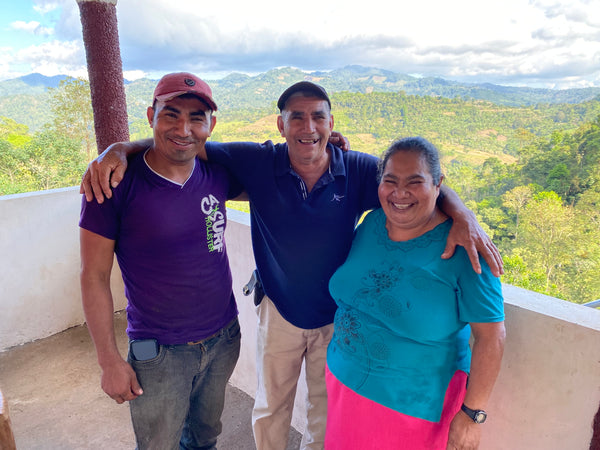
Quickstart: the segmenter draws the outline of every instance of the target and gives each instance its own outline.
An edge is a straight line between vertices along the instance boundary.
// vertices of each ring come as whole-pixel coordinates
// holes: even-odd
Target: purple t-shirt
[[[205,338],[217,332],[238,314],[232,288],[232,279],[224,239],[226,220],[225,201],[241,192],[239,186],[223,167],[196,159],[192,175],[182,186],[167,180],[151,170],[140,153],[132,158],[123,180],[113,191],[113,196],[102,204],[82,200],[80,227],[115,241],[115,251],[122,274],[127,298],[128,332],[130,339],[156,338],[161,344],[180,344]]]

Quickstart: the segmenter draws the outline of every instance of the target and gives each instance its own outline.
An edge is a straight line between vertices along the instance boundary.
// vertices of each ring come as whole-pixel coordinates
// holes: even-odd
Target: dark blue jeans
[[[197,343],[178,345],[161,345],[157,358],[144,361],[134,361],[129,354],[128,360],[134,369],[144,393],[129,404],[138,450],[155,449],[165,450],[188,449],[215,449],[218,436],[222,431],[221,416],[224,405],[225,388],[237,362],[240,350],[240,327],[237,318],[215,335]]]

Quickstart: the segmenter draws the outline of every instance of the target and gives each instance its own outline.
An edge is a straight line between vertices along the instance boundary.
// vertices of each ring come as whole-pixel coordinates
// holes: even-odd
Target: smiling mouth
[[[318,139],[299,139],[299,142],[303,144],[315,144],[320,140]]]
[[[187,146],[191,145],[194,143],[191,141],[183,141],[174,139],[170,139],[172,143],[176,144],[175,145],[184,147]]]
[[[412,205],[413,207],[413,203],[406,204],[402,204],[398,203],[390,202],[393,206],[395,208],[402,211],[405,210],[409,209]]]

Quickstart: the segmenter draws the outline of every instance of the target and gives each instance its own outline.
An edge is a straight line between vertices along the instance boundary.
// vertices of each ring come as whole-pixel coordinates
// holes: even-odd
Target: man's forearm
[[[132,400],[143,393],[133,369],[121,355],[116,342],[113,321],[113,305],[109,277],[103,277],[97,278],[92,275],[89,279],[82,273],[82,292],[84,311],[89,331],[95,346],[98,362],[102,372],[101,379],[101,386],[105,393],[119,404]]]
[[[114,241],[80,227],[80,241],[81,265],[80,278],[83,308],[88,328],[97,352],[98,361],[101,366],[111,363],[118,359],[122,359],[117,347],[113,324],[114,307],[110,284],[110,279],[114,256],[115,241]]]
[[[154,141],[152,138],[145,139],[123,143],[126,155],[131,155],[137,153],[146,149],[153,145]]]
[[[81,282],[82,286],[82,300],[84,313],[88,329],[96,350],[98,362],[101,367],[112,363],[116,359],[122,359],[117,347],[113,323],[113,301],[109,286],[99,286],[98,282],[88,279],[83,273]]]
[[[443,212],[454,220],[468,217],[475,218],[474,213],[468,209],[454,190],[442,184],[439,198],[437,203],[439,207]]]

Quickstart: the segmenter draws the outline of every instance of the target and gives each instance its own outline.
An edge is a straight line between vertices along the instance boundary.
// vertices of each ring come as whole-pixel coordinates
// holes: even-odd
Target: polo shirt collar
[[[326,145],[331,155],[328,172],[334,177],[346,175],[346,170],[343,159],[343,152],[340,148],[336,147],[329,143]],[[282,176],[293,172],[290,161],[287,143],[280,146],[277,150],[277,154],[275,168],[275,172],[276,176]]]

